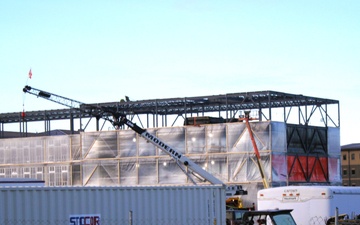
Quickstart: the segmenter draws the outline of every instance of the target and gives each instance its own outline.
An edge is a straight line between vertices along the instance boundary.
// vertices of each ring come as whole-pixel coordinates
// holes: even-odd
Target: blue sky
[[[355,0],[333,1],[279,1],[275,0],[243,1],[205,1],[201,0],[165,1],[80,1],[1,0],[0,5],[0,69],[2,89],[0,113],[23,111],[23,107],[27,111],[64,108],[57,104],[23,94],[21,90],[25,84],[86,103],[118,101],[126,95],[135,100],[221,94],[239,92],[271,90],[339,100],[341,107],[341,144],[360,143],[358,131],[360,122],[356,115],[360,112],[358,101],[360,95],[359,88],[360,60],[360,1]],[[33,77],[30,81],[27,76],[31,67]]]

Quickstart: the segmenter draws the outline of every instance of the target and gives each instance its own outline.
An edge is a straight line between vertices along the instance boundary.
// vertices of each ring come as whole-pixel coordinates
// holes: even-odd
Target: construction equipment
[[[235,195],[229,196],[227,197],[226,202],[226,208],[229,209],[234,209],[232,210],[238,209],[251,210],[255,210],[255,203],[252,204],[252,206],[245,206],[243,202],[242,197],[243,195],[247,195],[247,190],[246,193],[242,193],[240,192],[233,194]]]
[[[263,166],[261,162],[261,157],[254,137],[250,123],[250,120],[254,120],[256,118],[251,118],[250,115],[250,111],[245,111],[245,116],[240,118],[237,121],[243,122],[244,121],[246,125],[252,144],[256,158],[256,160],[260,173],[262,179],[263,185],[265,189],[269,188],[269,186],[265,173]],[[226,205],[228,209],[252,209],[256,208],[254,206],[246,207],[243,204],[242,195],[246,194],[248,194],[243,192],[239,194],[239,191],[238,194],[232,196],[228,196],[226,200]],[[225,121],[221,118],[205,117],[190,117],[185,120],[184,125],[210,124],[219,123],[219,122],[223,122]],[[230,122],[235,122],[234,120],[230,120]]]
[[[255,140],[250,124],[249,119],[250,121],[250,111],[245,111],[245,117],[244,119],[249,133],[254,150],[256,157],[256,159],[261,176],[263,182],[264,188],[269,188],[269,184],[268,184],[264,169],[261,162],[261,157]]]
[[[254,150],[255,156],[256,156],[256,160],[261,176],[264,188],[269,188],[269,186],[265,173],[263,166],[261,162],[261,158],[255,139],[251,128],[250,121],[256,119],[250,117],[250,111],[244,111],[245,115],[237,120],[235,119],[231,119],[227,122],[245,122]],[[225,121],[223,118],[219,117],[208,117],[204,116],[202,117],[193,117],[185,118],[184,125],[194,125],[194,126],[202,124],[207,124],[224,123]],[[241,197],[237,196],[233,196],[233,197],[228,199],[228,203],[234,207],[238,208],[242,208],[242,204]]]
[[[26,93],[31,94],[35,96],[40,97],[44,99],[58,103],[67,107],[74,108],[80,108],[80,105],[84,103],[68,98],[58,95],[51,93],[38,89],[34,88],[30,86],[26,85],[23,89],[23,92]]]
[[[264,225],[268,224],[277,225],[296,225],[295,221],[291,214],[292,209],[286,209],[282,210],[276,209],[274,210],[251,211],[241,210],[228,210],[226,213],[226,225]]]
[[[254,119],[250,117],[250,111],[245,111],[245,117],[240,118],[239,121],[245,121],[247,129],[249,133],[256,157],[256,161],[262,178],[263,184],[265,189],[269,188],[269,187],[265,174],[263,167],[261,163],[261,159],[253,133],[250,124],[249,120],[253,120]],[[233,209],[237,210],[242,209],[254,210],[255,208],[254,202],[252,206],[244,206],[241,194],[236,194],[232,196],[229,196],[226,200],[226,205],[227,209]]]
[[[137,133],[146,140],[162,150],[173,158],[176,162],[180,168],[188,177],[192,183],[196,184],[195,179],[201,180],[203,182],[207,181],[212,184],[221,185],[226,186],[227,195],[233,195],[241,193],[246,193],[241,186],[237,185],[231,185],[227,186],[223,182],[217,178],[206,171],[184,155],[168,145],[162,141],[157,137],[153,135],[126,118],[126,115],[120,114],[115,108],[96,106],[98,105],[87,104],[51,93],[28,86],[23,87],[23,92],[31,94],[63,105],[72,108],[77,108],[83,111],[94,111],[99,115],[105,120],[111,122],[116,129],[120,129],[124,125],[126,125]]]
[[[220,180],[208,172],[191,160],[184,155],[165,143],[157,137],[148,132],[147,130],[140,127],[131,121],[127,119],[125,115],[120,115],[119,121],[114,121],[114,125],[119,126],[126,125],[137,133],[146,140],[162,150],[173,158],[181,169],[188,177],[194,184],[197,184],[194,179],[195,178],[199,179],[203,182],[209,181],[211,184],[220,185],[226,186],[226,191],[227,195],[235,195],[236,193],[243,192],[242,186],[235,185],[231,185],[227,186]]]
[[[212,184],[219,184],[224,185],[224,183],[203,169],[191,160],[184,155],[168,145],[162,141],[157,137],[151,134],[137,125],[131,121],[127,119],[125,115],[121,115],[120,119],[116,125],[120,126],[125,124],[126,125],[137,133],[146,140],[162,150],[173,158],[182,170],[187,174],[191,171],[196,177],[201,176],[204,180],[202,181],[208,181]],[[190,171],[186,171],[181,165],[180,163],[187,167]],[[189,178],[196,184],[192,177],[188,175]]]
[[[51,101],[81,112],[87,115],[91,115],[91,116],[96,118],[97,121],[96,126],[96,130],[100,130],[99,122],[100,118],[104,119],[104,125],[106,121],[110,121],[111,123],[111,117],[113,117],[113,114],[107,113],[99,107],[82,107],[83,105],[85,106],[86,104],[82,102],[62,96],[42,90],[27,85],[23,88],[23,92],[26,93]],[[87,124],[86,124],[84,128],[79,128],[84,131],[89,124],[90,122],[90,119]]]

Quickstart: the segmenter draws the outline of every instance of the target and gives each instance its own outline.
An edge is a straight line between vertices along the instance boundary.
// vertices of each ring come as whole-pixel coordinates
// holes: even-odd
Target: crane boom
[[[102,118],[109,121],[117,128],[125,124],[149,142],[159,148],[172,157],[189,178],[195,183],[193,179],[189,176],[189,172],[193,174],[196,177],[200,177],[212,184],[225,186],[227,194],[241,193],[248,193],[243,190],[241,185],[226,185],[220,180],[202,168],[194,162],[184,155],[168,145],[157,137],[153,135],[146,130],[138,126],[130,120],[128,120],[124,114],[119,113],[116,109],[112,108],[95,106],[90,104],[85,104],[81,102],[45,91],[28,86],[23,87],[23,93],[28,93],[63,105],[72,108],[78,108],[82,110],[93,110],[95,109],[101,112]],[[112,120],[106,117],[105,114],[111,114],[113,118]],[[187,171],[182,167],[184,166],[188,169]]]
[[[84,103],[75,100],[58,95],[51,93],[38,89],[34,88],[30,86],[26,85],[23,89],[24,94],[25,93],[28,93],[54,102],[72,108],[80,108],[80,105]]]
[[[194,173],[195,173],[211,183],[212,184],[219,184],[224,185],[224,183],[214,176],[209,173],[184,155],[168,145],[157,137],[151,134],[134,123],[126,118],[125,116],[121,116],[119,121],[121,125],[125,124],[145,139],[165,152],[178,162],[180,162],[184,165]]]
[[[253,135],[253,133],[250,124],[249,120],[250,118],[250,111],[246,111],[245,114],[245,120],[246,126],[248,130],[251,140],[254,150],[256,156],[256,160],[259,168],[263,183],[264,187],[264,188],[268,188],[269,186],[264,170],[264,169],[261,163],[261,159],[259,151]]]

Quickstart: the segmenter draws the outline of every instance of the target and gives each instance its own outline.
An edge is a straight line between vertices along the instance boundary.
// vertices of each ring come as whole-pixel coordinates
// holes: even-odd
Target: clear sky
[[[40,110],[64,108],[60,105],[23,94],[22,89],[26,84],[44,90],[87,103],[118,101],[126,95],[132,100],[224,94],[238,92],[271,90],[339,100],[341,108],[341,144],[360,143],[359,99],[360,67],[360,0],[333,1],[329,0],[304,0],[300,1],[260,0],[214,1],[210,0],[124,1],[56,0],[52,1],[34,0],[0,0],[0,52],[1,98],[0,113]],[[28,79],[28,72],[31,67],[33,75],[32,79]]]

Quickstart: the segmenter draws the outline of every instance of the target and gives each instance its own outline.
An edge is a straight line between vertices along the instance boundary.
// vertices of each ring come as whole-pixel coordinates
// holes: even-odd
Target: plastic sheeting
[[[78,186],[84,186],[141,185],[176,184],[188,184],[192,181],[187,177],[172,158],[131,130],[92,132],[86,132],[79,135],[38,137],[0,140],[0,177],[25,177],[45,180],[46,185],[53,186],[73,185]],[[244,122],[193,126],[156,128],[148,129],[149,132],[155,135],[169,146],[184,154],[210,173],[226,183],[253,184],[261,184],[262,180],[248,131]],[[339,166],[340,147],[337,136],[339,134],[338,129],[329,129],[329,153],[328,158],[305,159],[295,156],[287,156],[286,134],[287,130],[285,122],[251,122],[252,131],[261,156],[261,160],[268,182],[276,185],[291,182],[326,182],[341,182]],[[313,170],[301,171],[304,164],[313,165]]]

